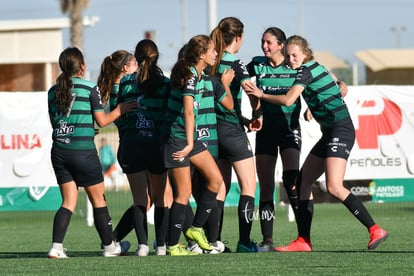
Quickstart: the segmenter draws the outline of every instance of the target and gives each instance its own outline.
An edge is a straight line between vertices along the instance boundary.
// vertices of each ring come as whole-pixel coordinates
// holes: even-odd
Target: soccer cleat
[[[61,250],[56,249],[52,247],[49,251],[48,254],[48,258],[56,259],[57,258],[68,258],[68,256],[66,254],[66,249],[64,248]]]
[[[220,254],[224,252],[225,248],[225,247],[224,243],[220,241],[215,241],[217,242],[211,243],[210,244],[212,248],[212,250],[210,251],[205,252],[208,254]]]
[[[149,254],[149,249],[148,245],[144,244],[139,244],[136,253],[137,256],[148,256]]]
[[[112,243],[106,246],[104,246],[103,252],[103,256],[106,257],[113,257],[120,256],[121,254],[121,246],[119,242],[117,242],[113,241]]]
[[[181,245],[182,244],[178,244],[173,246],[168,246],[168,247],[167,251],[168,255],[173,256],[186,256],[197,255],[200,253],[193,252],[189,252],[191,251],[186,250],[185,246]]]
[[[121,241],[120,244],[121,250],[121,254],[122,256],[126,256],[128,253],[128,251],[130,247],[130,242],[128,241]]]
[[[165,244],[162,246],[158,246],[155,248],[155,252],[157,256],[165,256],[167,253],[167,249]]]
[[[377,229],[372,231],[370,231],[370,240],[368,244],[368,248],[369,250],[373,250],[377,248],[380,244],[386,240],[388,236],[388,234],[384,229],[380,228]]]
[[[188,243],[187,250],[191,252],[197,253],[198,254],[202,254],[203,252],[203,251],[197,243],[193,241],[189,241]]]
[[[201,249],[208,251],[210,251],[213,249],[212,248],[208,241],[206,237],[203,229],[197,227],[191,226],[186,232],[185,234],[188,239],[195,241],[199,245]]]
[[[264,241],[260,243],[260,245],[256,248],[258,248],[258,252],[271,252],[275,251],[273,243],[270,241]]]
[[[237,244],[236,252],[241,253],[251,253],[258,252],[257,244],[255,242],[251,241],[247,243],[247,244],[240,241]]]
[[[121,241],[120,243],[119,241],[121,248],[121,255],[124,256],[128,255],[128,251],[130,247],[130,242],[128,241]],[[103,250],[104,249],[104,245],[101,242],[100,248]]]
[[[310,241],[308,242],[303,238],[302,237],[298,237],[296,240],[292,241],[289,245],[285,246],[277,247],[276,246],[275,251],[282,252],[308,252],[312,251],[312,245]]]

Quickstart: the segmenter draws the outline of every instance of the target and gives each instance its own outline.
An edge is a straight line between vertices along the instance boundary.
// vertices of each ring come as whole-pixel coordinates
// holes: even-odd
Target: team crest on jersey
[[[67,122],[62,120],[59,121],[59,126],[56,130],[55,128],[56,136],[63,136],[76,133],[75,132],[75,126],[67,125]]]
[[[200,103],[198,102],[194,102],[193,105],[194,109],[199,109],[200,105]]]

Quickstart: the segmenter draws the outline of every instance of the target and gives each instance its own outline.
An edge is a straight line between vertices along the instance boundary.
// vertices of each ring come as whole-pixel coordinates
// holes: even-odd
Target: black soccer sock
[[[202,228],[205,225],[208,218],[211,213],[213,208],[217,208],[217,204],[216,197],[217,193],[211,191],[207,189],[203,189],[202,193],[200,197],[200,200],[197,206],[196,212],[193,223],[192,225],[196,227]]]
[[[134,206],[134,226],[136,235],[138,240],[138,244],[148,244],[148,228],[147,223],[146,206]]]
[[[162,246],[164,245],[166,241],[166,237],[168,229],[168,225],[169,215],[170,209],[167,207],[155,207],[154,214],[154,223],[155,231],[157,246]]]
[[[182,226],[182,230],[184,234],[185,233],[189,227],[193,224],[194,219],[194,215],[193,210],[190,204],[189,203],[186,205],[185,214],[185,218],[184,222]]]
[[[374,220],[373,219],[358,197],[357,197],[351,193],[350,193],[347,198],[343,201],[343,203],[348,209],[363,225],[369,229],[369,228],[375,224]]]
[[[170,246],[178,244],[181,232],[183,230],[183,226],[185,219],[186,215],[186,211],[187,205],[185,205],[178,203],[174,201],[171,208],[170,212],[169,229],[167,237],[168,243]]]
[[[134,215],[133,206],[131,206],[125,211],[113,232],[113,240],[118,241],[120,241],[124,239],[134,228]]]
[[[224,201],[218,200],[217,199],[218,211],[218,219],[219,225],[218,229],[217,240],[223,241],[222,240],[221,235],[222,231],[224,216]]]
[[[267,202],[260,201],[259,206],[259,210],[260,220],[261,230],[263,237],[263,241],[271,241],[272,243],[273,231],[273,224],[275,216],[274,202],[272,201],[265,201]]]
[[[295,180],[299,173],[299,170],[285,170],[287,171],[283,171],[282,180],[283,180],[283,184],[284,186],[289,199],[290,204],[295,212],[298,208],[299,201],[298,192],[295,186]]]
[[[110,245],[112,242],[112,221],[107,208],[105,205],[105,207],[95,208],[94,207],[93,212],[95,223],[95,227],[100,237],[101,241],[104,246]]]
[[[72,213],[70,210],[63,207],[60,207],[56,213],[54,217],[53,227],[52,242],[55,243],[63,243],[64,238],[66,234],[69,224],[71,219]]]
[[[215,205],[212,209],[205,226],[206,234],[207,238],[210,243],[213,243],[217,241],[219,230],[219,212],[217,200]]]
[[[250,240],[250,235],[252,227],[254,210],[254,198],[250,196],[242,195],[241,194],[239,201],[238,209],[239,231],[239,241],[243,243],[248,243],[252,240]]]
[[[310,234],[313,215],[314,208],[314,204],[313,200],[300,200],[299,202],[296,220],[297,218],[297,227],[299,236],[300,236],[306,239],[310,239]]]

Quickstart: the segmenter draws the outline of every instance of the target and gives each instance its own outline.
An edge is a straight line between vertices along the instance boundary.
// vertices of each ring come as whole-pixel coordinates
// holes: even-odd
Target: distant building
[[[328,70],[343,69],[349,69],[349,65],[331,53],[326,51],[314,51],[314,57],[317,62],[325,66]]]
[[[365,64],[366,74],[366,84],[371,85],[369,84],[404,85],[414,85],[414,49],[378,49],[372,50],[357,51],[355,55]]]
[[[62,30],[70,27],[70,22],[68,18],[56,18],[54,19],[14,20],[4,21],[0,21],[0,91],[14,92],[17,91],[21,92],[46,91],[54,83],[59,72],[58,62],[58,58],[63,49],[63,37]],[[86,26],[91,26],[100,19],[97,17],[83,17],[83,24]]]
[[[341,59],[331,53],[327,51],[314,51],[313,53],[315,60],[319,63],[323,65],[331,72],[340,80],[343,81],[349,85],[353,84],[354,82],[352,78],[352,70],[349,64],[345,62]]]
[[[43,91],[47,90],[57,77],[58,71],[57,59],[63,47],[62,29],[69,27],[69,21],[66,17],[61,19],[22,20],[0,21],[0,91]]]

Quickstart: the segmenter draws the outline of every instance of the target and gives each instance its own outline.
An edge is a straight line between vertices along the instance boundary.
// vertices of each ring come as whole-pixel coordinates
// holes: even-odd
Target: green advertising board
[[[414,181],[413,177],[408,179],[374,179],[369,185],[368,189],[369,193],[372,197],[372,202],[395,202],[414,201]]]
[[[60,192],[58,186],[51,187],[38,187],[35,189],[27,187],[5,188],[0,188],[0,211],[29,211],[36,210],[57,210],[61,204],[61,197]]]

